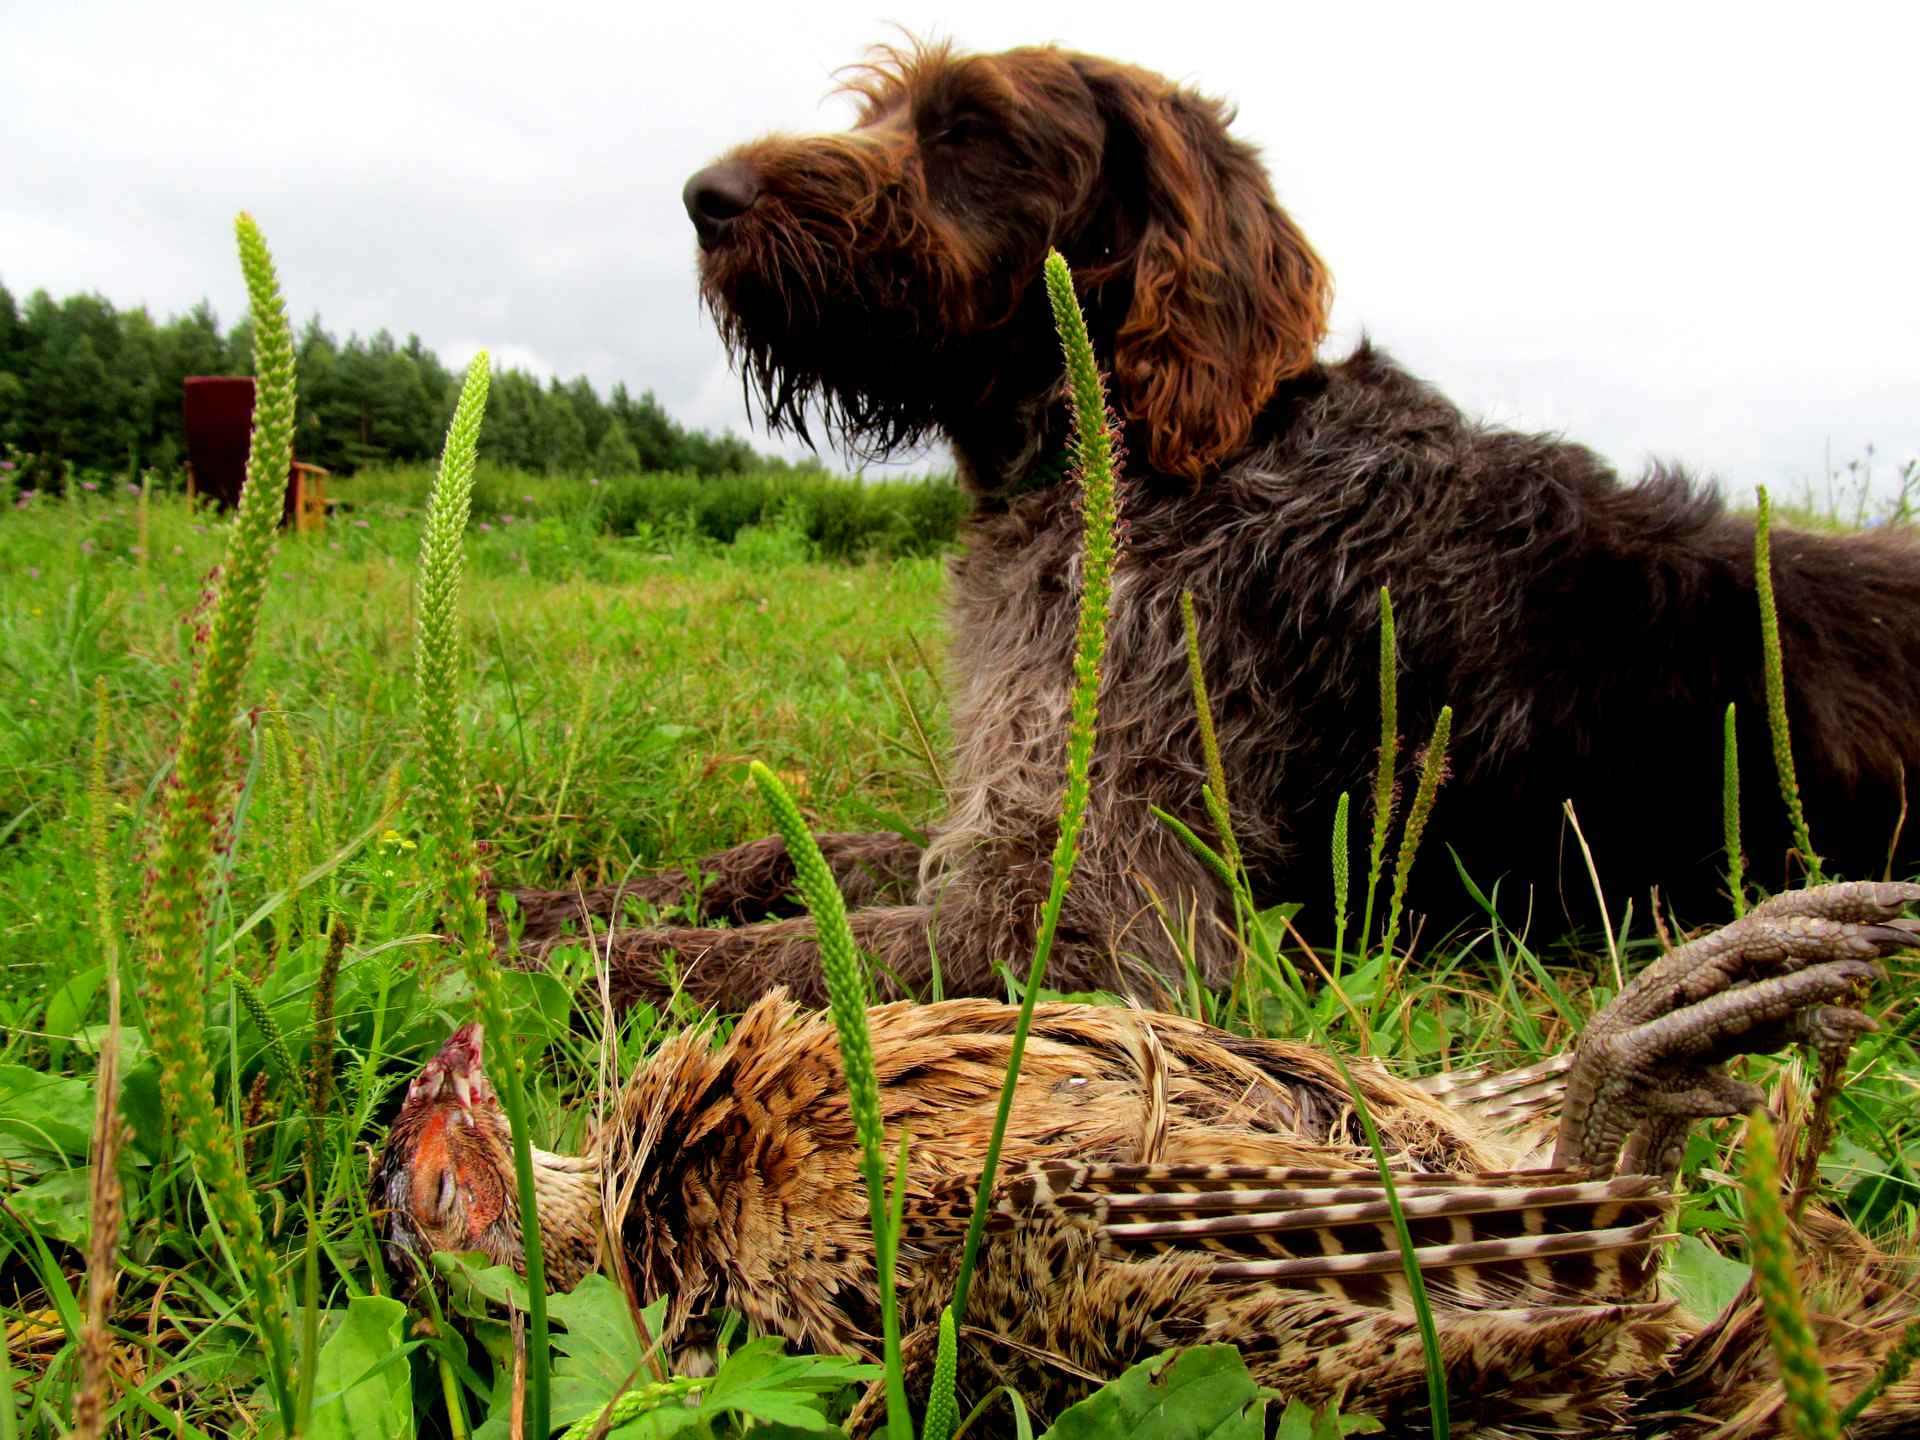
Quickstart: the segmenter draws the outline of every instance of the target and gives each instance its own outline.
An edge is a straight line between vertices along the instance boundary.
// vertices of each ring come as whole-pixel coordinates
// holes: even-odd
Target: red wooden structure
[[[211,497],[225,509],[236,505],[245,479],[256,387],[251,377],[195,376],[183,381],[183,417],[190,476],[190,492]],[[295,461],[290,474],[282,521],[300,532],[322,527],[326,512],[325,483],[329,471]]]

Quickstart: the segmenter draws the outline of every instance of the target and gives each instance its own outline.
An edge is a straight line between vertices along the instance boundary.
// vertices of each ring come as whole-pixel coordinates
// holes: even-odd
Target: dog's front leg
[[[771,836],[702,858],[690,865],[636,876],[623,883],[580,889],[512,889],[519,917],[518,937],[523,951],[537,954],[569,934],[585,935],[595,920],[617,930],[632,901],[660,910],[689,904],[695,919],[745,923],[795,911],[793,866],[780,836]],[[815,837],[850,907],[912,897],[922,851],[917,844],[894,833],[824,833]],[[506,928],[495,896],[489,901],[496,937],[504,938]]]

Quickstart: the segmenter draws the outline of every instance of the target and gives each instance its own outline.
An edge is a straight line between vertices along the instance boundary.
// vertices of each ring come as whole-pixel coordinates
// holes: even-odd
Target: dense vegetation
[[[551,518],[469,531],[465,704],[477,829],[496,877],[526,884],[609,878],[766,833],[769,820],[745,773],[753,757],[780,773],[822,829],[921,823],[938,808],[938,781],[919,732],[943,746],[939,558],[823,563],[789,525],[750,526],[730,548],[683,531],[634,544]],[[230,741],[238,811],[212,917],[209,1017],[221,1095],[268,1215],[270,1252],[295,1275],[308,1231],[296,1117],[307,1100],[283,1082],[240,989],[254,985],[302,1073],[318,1053],[312,1013],[325,939],[288,915],[288,880],[326,866],[300,902],[342,917],[352,934],[334,981],[333,1091],[311,1229],[321,1237],[323,1336],[391,1289],[365,1210],[366,1159],[410,1074],[472,1010],[454,960],[438,946],[432,838],[421,820],[409,643],[419,515],[382,502],[280,545],[254,666]],[[8,943],[0,1005],[0,1147],[9,1207],[0,1217],[0,1302],[23,1437],[62,1433],[77,1385],[76,1306],[86,1266],[90,1104],[106,1019],[100,917],[130,936],[158,786],[170,763],[204,585],[225,527],[182,501],[103,490],[0,508],[0,925]],[[266,1399],[259,1354],[185,1161],[160,1114],[154,1062],[138,1031],[140,974],[128,970],[122,1280],[112,1321],[113,1403],[129,1433],[175,1434],[157,1415],[184,1417],[188,1435],[253,1435]],[[1609,992],[1603,947],[1562,949],[1493,921],[1470,935],[1423,938],[1417,967],[1376,955],[1351,968],[1343,987],[1360,1019],[1323,994],[1313,1022],[1336,1046],[1366,1048],[1410,1072],[1551,1054]],[[1872,1008],[1891,1015],[1845,1098],[1826,1176],[1861,1221],[1902,1224],[1920,1198],[1920,1119],[1910,1097],[1916,1061],[1895,978]],[[516,1000],[536,1050],[531,1105],[539,1144],[577,1146],[601,1075],[599,1038],[569,1027],[565,983],[523,978]],[[1689,1152],[1680,1270],[1713,1303],[1738,1281],[1742,1205],[1729,1183],[1732,1127],[1701,1130]],[[417,1434],[451,1434],[437,1365],[447,1343],[395,1325]],[[97,683],[109,695],[107,891],[95,883],[87,777]],[[614,1040],[622,1066],[635,1065],[677,1019],[642,1009]],[[485,1349],[458,1350],[469,1415],[487,1414]],[[1633,970],[1660,950],[1638,913],[1622,959]],[[1257,992],[1210,1012],[1230,1026],[1249,1022]],[[1260,1023],[1285,1023],[1271,1000]]]
[[[590,546],[567,557],[575,542],[597,534],[625,538],[639,546],[682,551],[701,544],[731,545],[748,535],[749,545],[760,544],[769,530],[800,543],[804,552],[832,560],[935,555],[955,543],[968,502],[964,492],[944,476],[861,481],[814,470],[754,471],[707,477],[684,472],[550,477],[484,461],[478,468],[472,501],[477,533],[507,532],[518,537],[528,564],[541,574],[568,573],[573,567],[598,563]],[[394,515],[423,506],[433,472],[426,466],[372,468],[331,489],[354,519],[374,512]]]
[[[245,319],[224,334],[209,303],[159,322],[143,307],[119,310],[100,295],[73,295],[60,302],[38,290],[21,304],[0,285],[0,444],[34,457],[31,476],[42,487],[56,483],[67,467],[124,472],[149,467],[169,471],[184,458],[180,384],[186,376],[252,374],[251,327]],[[672,420],[649,391],[637,397],[618,384],[604,400],[584,376],[565,383],[511,370],[495,377],[487,421],[489,458],[545,474],[675,471],[711,475],[786,468],[737,437],[687,429]],[[315,316],[297,335],[298,417],[295,444],[298,459],[343,473],[377,462],[424,462],[436,456],[452,409],[459,379],[414,335],[399,344],[386,330],[338,341]]]
[[[477,988],[495,1016],[490,1046],[525,1055],[530,1137],[551,1149],[578,1145],[608,1078],[633,1070],[687,1015],[640,1006],[605,1036],[573,1005],[591,958],[572,950],[548,973],[491,973],[472,925],[452,947],[447,903],[463,846],[500,881],[601,881],[764,831],[750,769],[792,827],[910,827],[934,813],[943,751],[936,647],[940,538],[952,488],[637,476],[617,484],[481,473],[472,532],[444,519],[444,480],[421,547],[422,471],[373,470],[348,485],[347,506],[322,532],[282,537],[251,666],[226,666],[228,598],[265,578],[271,497],[253,507],[250,542],[170,493],[92,480],[54,496],[0,476],[0,933],[10,942],[0,991],[0,1437],[62,1433],[79,1408],[128,1432],[179,1436],[278,1434],[282,1415],[312,1436],[507,1434],[513,1340],[497,1313],[513,1282],[502,1272],[449,1267],[447,1285],[402,1304],[368,1208],[367,1155],[397,1094],[450,1028],[472,1016]],[[1166,1002],[1238,1029],[1306,1035],[1411,1071],[1519,1062],[1556,1052],[1662,938],[1640,919],[1595,947],[1547,951],[1488,901],[1486,924],[1470,933],[1422,937],[1418,960],[1392,941],[1418,820],[1435,801],[1446,742],[1436,734],[1393,859],[1394,899],[1328,957],[1339,985],[1302,985],[1286,907],[1260,912],[1241,895],[1242,982],[1224,997],[1195,989]],[[776,1359],[777,1347],[721,1319],[717,1374],[641,1384],[646,1412],[615,1434],[834,1435],[827,1421],[874,1372],[816,1356]],[[1883,1029],[1855,1060],[1826,1167],[1833,1195],[1856,1222],[1912,1232],[1920,1120],[1910,1102],[1918,1071],[1906,972],[1873,998]],[[1736,1126],[1698,1127],[1685,1152],[1688,1191],[1670,1271],[1678,1294],[1709,1314],[1741,1284],[1747,1211],[1729,1178]],[[553,1299],[555,1420],[581,1421],[642,1374],[643,1348],[622,1297],[603,1275]],[[1241,1428],[1203,1431],[1193,1409],[1118,1399],[1135,1437],[1265,1432],[1238,1360],[1222,1347],[1188,1350],[1168,1368],[1205,1380]],[[1075,751],[1084,765],[1098,648],[1084,612]],[[207,903],[168,866],[168,839],[185,828]],[[124,1147],[95,1105],[120,1065]],[[1338,1435],[1337,1417],[1281,1419],[1281,1434]],[[472,804],[472,829],[445,823],[450,776]],[[90,1282],[117,1273],[97,1320],[82,1319]],[[1055,1436],[1119,1433],[1116,1408]],[[126,1023],[114,1019],[108,979],[124,968]]]

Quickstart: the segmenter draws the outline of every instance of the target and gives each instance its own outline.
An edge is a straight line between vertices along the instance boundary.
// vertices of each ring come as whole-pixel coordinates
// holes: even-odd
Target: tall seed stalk
[[[1349,917],[1350,877],[1349,832],[1350,794],[1343,789],[1337,801],[1332,830],[1331,851],[1334,915],[1333,975],[1337,982],[1342,972],[1345,933]]]
[[[1735,705],[1730,701],[1725,712],[1723,748],[1723,845],[1727,866],[1727,880],[1735,919],[1745,915],[1744,872],[1740,832],[1740,789]]]
[[[546,1291],[524,1090],[525,1063],[514,1035],[489,937],[466,773],[466,740],[457,715],[463,657],[458,630],[458,601],[464,565],[463,536],[470,512],[478,439],[489,387],[489,356],[484,350],[475,356],[465,377],[430,494],[422,536],[416,604],[415,680],[420,717],[423,796],[431,828],[437,837],[448,928],[477,999],[485,1031],[492,1036],[498,1092],[510,1125],[528,1296],[525,1433],[543,1437],[550,1433],[549,1334]]]
[[[310,936],[319,924],[315,897],[303,893],[299,884],[310,868],[308,841],[311,827],[305,769],[286,714],[276,697],[269,697],[269,710],[274,762],[272,774],[281,829],[279,848],[288,919],[283,931],[297,920],[303,936]]]
[[[890,1223],[886,1197],[883,1123],[876,1068],[867,1021],[867,982],[847,917],[844,899],[810,829],[783,783],[764,765],[755,759],[748,768],[765,799],[794,867],[797,887],[811,915],[850,1100],[875,1245],[887,1394],[887,1432],[892,1440],[911,1440],[912,1429],[900,1349],[899,1319],[894,1286],[894,1228]]]
[[[1762,1110],[1749,1117],[1746,1150],[1741,1167],[1741,1188],[1747,1220],[1753,1283],[1759,1297],[1786,1398],[1788,1417],[1799,1440],[1838,1440],[1839,1429],[1818,1344],[1802,1303],[1789,1224],[1780,1193],[1781,1177],[1774,1126]]]
[[[948,1440],[958,1419],[955,1392],[957,1380],[957,1333],[953,1310],[950,1304],[941,1313],[937,1335],[935,1368],[930,1388],[930,1396],[924,1419],[921,1440]]]
[[[1779,783],[1796,846],[1808,871],[1808,884],[1819,884],[1823,878],[1820,858],[1814,850],[1798,786],[1792,755],[1785,696],[1783,654],[1772,580],[1770,539],[1771,507],[1768,492],[1763,485],[1757,489],[1758,500],[1754,546],[1755,580],[1761,619],[1764,679],[1769,726]]]
[[[943,1440],[955,1412],[956,1340],[984,1228],[1027,1037],[1084,825],[1098,709],[1098,691],[1117,542],[1117,488],[1104,392],[1066,262],[1050,251],[1043,276],[1066,357],[1076,427],[1076,459],[1085,532],[1062,815],[1052,859],[1052,884],[1043,909],[992,1132],[967,1234],[953,1299],[943,1313],[933,1392],[929,1399],[925,1440]],[[779,780],[756,761],[750,771],[767,799],[796,869],[797,885],[814,918],[816,935],[847,1076],[875,1240],[885,1349],[888,1427],[890,1440],[910,1440],[912,1430],[900,1353],[893,1276],[897,1227],[888,1219],[885,1201],[880,1104],[865,1010],[866,990],[840,893],[803,818]]]
[[[90,834],[95,880],[95,904],[108,1005],[107,1029],[97,1062],[91,1162],[86,1310],[80,1349],[80,1382],[74,1403],[72,1436],[77,1440],[95,1440],[104,1433],[109,1386],[110,1339],[107,1327],[117,1283],[116,1255],[123,1200],[117,1169],[125,1128],[118,1110],[121,1037],[120,953],[108,819],[111,802],[106,781],[112,719],[105,675],[96,678],[96,733],[89,788],[91,801]],[[12,1404],[10,1388],[0,1404]]]
[[[1445,775],[1445,757],[1450,738],[1452,715],[1451,706],[1442,706],[1422,761],[1422,768],[1414,799],[1405,819],[1398,850],[1382,946],[1383,954],[1390,957],[1397,938],[1412,867],[1440,785]],[[1383,995],[1386,987],[1382,986],[1376,993]]]
[[[1902,1380],[1920,1358],[1920,1317],[1908,1323],[1897,1342],[1889,1350],[1877,1372],[1839,1415],[1838,1425],[1843,1434],[1888,1389]]]
[[[1231,821],[1231,812],[1223,764],[1204,675],[1192,591],[1183,589],[1180,602],[1187,647],[1191,685],[1197,714],[1208,778],[1203,797],[1220,839],[1222,857],[1231,873],[1238,877],[1242,870],[1241,856]]]
[[[204,1043],[206,985],[202,969],[211,870],[225,806],[224,783],[242,679],[250,659],[291,463],[295,384],[292,339],[269,250],[254,220],[244,212],[235,220],[239,251],[250,300],[257,390],[247,474],[230,532],[219,585],[187,704],[173,768],[161,799],[157,838],[149,864],[149,885],[142,944],[149,1042],[158,1063],[161,1092],[204,1186],[213,1223],[224,1237],[248,1292],[248,1308],[267,1355],[269,1384],[288,1431],[297,1428],[291,1334],[277,1273],[265,1246],[261,1221],[232,1132],[223,1121],[213,1095],[214,1065]]]
[[[1383,586],[1380,593],[1380,631],[1379,676],[1381,732],[1373,790],[1374,814],[1362,924],[1357,941],[1363,954],[1369,945],[1377,885],[1380,878],[1393,810],[1398,742],[1397,725],[1397,661],[1393,614],[1389,590]]]
[[[1089,773],[1096,735],[1101,664],[1105,648],[1113,571],[1117,556],[1118,485],[1104,388],[1064,256],[1051,250],[1045,264],[1045,282],[1068,373],[1075,426],[1075,465],[1080,483],[1083,524],[1082,586],[1078,613],[1062,816],[1052,857],[1052,877],[1010,1047],[1009,1062],[969,1224],[951,1308],[957,1324],[964,1322],[967,1295],[985,1224],[1028,1033],[1078,849],[1089,796]]]

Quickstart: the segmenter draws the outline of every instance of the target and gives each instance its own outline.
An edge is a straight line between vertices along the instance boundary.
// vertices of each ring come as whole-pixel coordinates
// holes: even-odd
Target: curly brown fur
[[[1222,890],[1149,806],[1210,832],[1177,598],[1191,588],[1241,848],[1262,901],[1304,900],[1309,930],[1330,929],[1325,844],[1339,793],[1365,794],[1375,755],[1378,593],[1390,586],[1398,620],[1401,726],[1423,737],[1443,703],[1455,707],[1451,763],[1410,901],[1440,926],[1477,917],[1447,852],[1516,920],[1587,922],[1593,895],[1561,807],[1572,799],[1615,910],[1657,885],[1682,918],[1719,914],[1721,722],[1727,703],[1738,705],[1750,874],[1773,889],[1794,873],[1765,728],[1750,524],[1679,472],[1659,468],[1629,487],[1587,448],[1478,424],[1368,344],[1338,363],[1316,360],[1329,298],[1326,270],[1275,200],[1255,151],[1229,134],[1227,108],[1142,70],[1049,48],[967,56],[939,46],[883,53],[851,80],[863,110],[848,133],[750,142],[688,182],[686,200],[702,239],[701,292],[773,426],[802,430],[810,406],[852,445],[881,453],[932,436],[949,441],[976,503],[951,595],[954,755],[948,801],[910,895],[879,885],[865,897],[911,902],[855,913],[856,932],[903,984],[924,985],[936,949],[948,994],[993,992],[996,962],[1025,963],[1056,826],[1072,644],[1079,522],[1070,485],[1046,483],[1067,435],[1057,346],[1037,277],[1049,245],[1071,261],[1130,457],[1091,815],[1050,978],[1065,986],[1123,986],[1182,974],[1180,954],[1155,906],[1200,911],[1193,944],[1207,980],[1232,968]],[[1839,873],[1877,874],[1886,861],[1903,771],[1920,779],[1920,553],[1905,532],[1834,538],[1783,531],[1772,545],[1795,748],[1816,842]],[[670,948],[702,997],[739,1004],[777,983],[819,996],[806,920],[743,929],[628,932],[613,953],[630,986],[648,987]],[[781,891],[773,887],[713,914],[773,914]],[[734,855],[701,863],[784,880]]]

